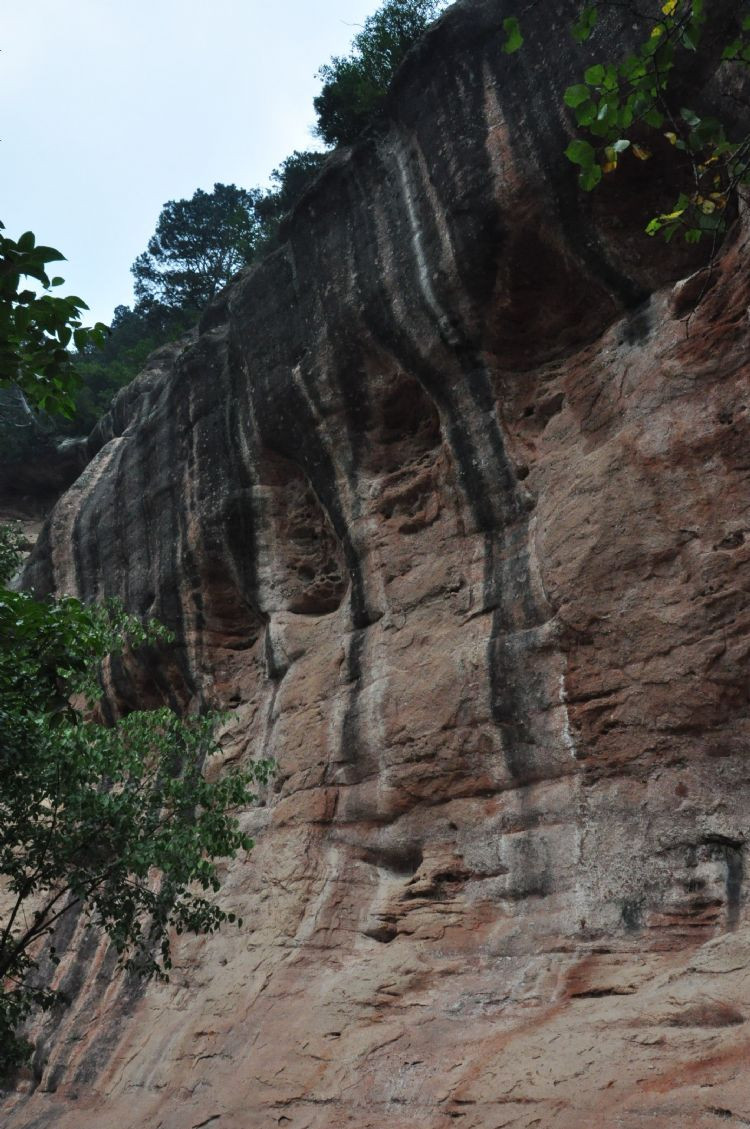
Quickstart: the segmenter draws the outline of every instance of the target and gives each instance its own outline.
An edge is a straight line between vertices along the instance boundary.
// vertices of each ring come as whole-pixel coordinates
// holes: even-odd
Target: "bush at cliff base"
[[[7,1078],[33,1050],[22,1029],[33,1009],[53,1010],[66,1004],[56,985],[57,967],[66,956],[59,938],[71,936],[71,929],[95,929],[114,946],[123,970],[147,978],[167,978],[171,966],[170,931],[212,934],[225,922],[242,924],[236,914],[221,907],[214,898],[220,887],[216,861],[251,849],[254,843],[241,831],[236,814],[256,800],[250,787],[266,780],[270,765],[263,761],[209,784],[202,773],[206,759],[217,751],[214,717],[180,719],[168,709],[131,713],[110,726],[95,720],[101,662],[114,652],[163,643],[169,635],[161,626],[143,625],[114,604],[88,608],[76,599],[43,600],[2,587],[0,591],[0,964],[0,1075]],[[0,528],[0,582],[6,582],[18,564],[21,539],[17,530]]]

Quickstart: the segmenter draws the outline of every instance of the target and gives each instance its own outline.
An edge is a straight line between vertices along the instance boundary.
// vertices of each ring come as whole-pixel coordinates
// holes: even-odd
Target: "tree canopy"
[[[262,194],[259,189],[244,189],[216,182],[211,193],[198,188],[191,198],[167,202],[160,213],[155,233],[149,241],[147,251],[138,256],[132,267],[138,304],[156,303],[170,309],[201,311],[216,295],[239,269],[253,260],[262,229],[255,207]]]
[[[148,978],[168,975],[171,931],[209,933],[236,916],[220,907],[213,896],[220,886],[215,860],[253,848],[233,813],[253,803],[252,785],[266,780],[269,764],[261,761],[209,784],[202,773],[206,759],[216,752],[214,717],[180,719],[169,709],[130,713],[111,727],[96,721],[91,709],[99,693],[97,671],[105,655],[169,638],[163,627],[143,625],[114,604],[89,608],[72,598],[46,602],[0,587],[0,881],[6,908],[0,926],[0,1077],[24,1062],[31,1049],[19,1029],[34,1007],[50,1009],[66,1001],[49,983],[50,972],[42,967],[41,941],[49,942],[44,959],[59,963],[54,936],[62,920],[75,913],[111,939],[124,968]],[[0,526],[0,582],[5,581],[18,563],[18,535]]]
[[[366,19],[363,28],[354,38],[350,55],[343,57],[334,57],[317,72],[324,82],[321,92],[313,102],[318,118],[316,133],[329,145],[351,144],[381,108],[393,75],[409,49],[445,6],[445,0],[385,0],[384,4],[371,16]]]
[[[270,177],[273,187],[261,195],[256,205],[256,212],[263,226],[264,237],[261,250],[268,248],[275,242],[279,222],[284,214],[289,212],[299,198],[321,169],[329,154],[326,152],[296,150],[272,172]]]
[[[129,713],[110,726],[102,723],[95,709],[100,694],[99,669],[108,654],[168,643],[169,633],[157,624],[143,624],[114,603],[88,607],[72,597],[44,600],[6,587],[20,562],[23,539],[18,529],[0,525],[0,1005],[0,1078],[8,1078],[31,1054],[22,1026],[34,1008],[51,1009],[65,1002],[53,982],[54,967],[61,959],[54,942],[62,922],[75,915],[110,939],[123,967],[143,977],[167,977],[171,962],[172,933],[210,933],[237,917],[214,900],[220,886],[216,861],[253,847],[234,814],[254,802],[253,785],[266,780],[270,764],[261,760],[209,783],[204,776],[204,763],[216,750],[216,717],[181,718],[169,709]],[[58,343],[78,333],[79,298],[53,307],[54,323],[42,320],[39,334],[31,334],[16,310],[33,310],[36,299],[17,292],[22,274],[30,272],[47,286],[44,264],[62,256],[28,237],[12,247],[14,270],[5,271],[3,296],[12,312],[4,324],[4,361],[20,393],[49,408],[68,410],[80,379],[65,358],[56,358]]]

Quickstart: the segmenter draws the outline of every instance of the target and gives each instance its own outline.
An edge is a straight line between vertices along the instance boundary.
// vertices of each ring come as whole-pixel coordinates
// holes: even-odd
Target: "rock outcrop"
[[[74,1002],[40,1037],[34,1074],[4,1105],[6,1129],[267,1129],[435,1129],[695,1127],[750,1124],[750,934],[747,905],[750,589],[747,227],[740,216],[713,271],[696,274],[695,250],[657,246],[642,235],[642,217],[659,191],[659,170],[631,166],[588,197],[562,155],[568,129],[559,94],[588,56],[564,38],[574,3],[534,8],[521,53],[500,52],[501,2],[467,0],[451,9],[401,68],[389,105],[389,127],[334,157],[289,220],[283,247],[237,280],[205,317],[197,341],[125,390],[92,439],[92,460],[52,514],[26,575],[37,589],[123,597],[130,610],[159,617],[178,634],[173,651],[114,665],[107,675],[111,711],[158,703],[235,708],[224,738],[226,759],[270,754],[279,764],[270,794],[246,818],[259,846],[227,871],[225,893],[246,923],[209,941],[178,939],[172,984],[153,987],[112,977],[112,953],[77,925],[59,975]]]

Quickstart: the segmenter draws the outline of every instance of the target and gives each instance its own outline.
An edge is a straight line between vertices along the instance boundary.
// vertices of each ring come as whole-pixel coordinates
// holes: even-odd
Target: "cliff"
[[[289,220],[283,247],[238,279],[205,317],[195,344],[166,351],[119,398],[90,441],[91,462],[53,511],[26,575],[38,590],[121,596],[130,610],[159,617],[178,634],[171,652],[114,665],[108,673],[109,706],[219,704],[236,710],[224,736],[226,760],[266,753],[280,766],[270,795],[245,818],[259,846],[227,871],[225,893],[246,923],[208,941],[179,938],[172,984],[147,988],[112,976],[113,956],[77,925],[59,976],[75,1002],[41,1033],[34,1074],[3,1106],[6,1129],[267,1129],[374,1129],[703,1128],[750,1123],[750,932],[747,905],[750,557],[747,229],[740,215],[712,272],[694,275],[701,251],[647,240],[641,218],[659,198],[661,154],[647,168],[634,161],[593,194],[584,196],[563,153],[569,128],[559,95],[588,57],[627,32],[610,20],[591,47],[577,49],[566,34],[575,3],[534,8],[521,53],[500,52],[500,0],[466,0],[452,8],[404,63],[388,106],[388,127],[334,157]],[[720,80],[706,75],[706,97],[720,97]]]

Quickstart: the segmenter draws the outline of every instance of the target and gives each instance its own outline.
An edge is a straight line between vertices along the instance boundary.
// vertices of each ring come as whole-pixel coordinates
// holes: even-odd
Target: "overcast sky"
[[[69,260],[58,269],[67,282],[58,293],[77,293],[91,306],[90,318],[108,321],[116,304],[132,302],[130,265],[152,234],[163,203],[192,195],[198,186],[210,191],[216,181],[248,187],[267,184],[269,172],[295,149],[314,148],[312,99],[321,87],[315,71],[333,55],[345,53],[365,17],[380,5],[376,0],[165,0],[6,0],[0,35],[0,215],[11,238],[30,228],[40,241],[57,247]]]

